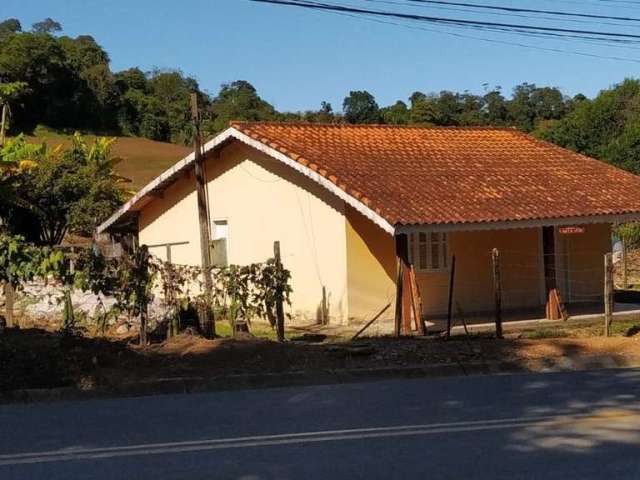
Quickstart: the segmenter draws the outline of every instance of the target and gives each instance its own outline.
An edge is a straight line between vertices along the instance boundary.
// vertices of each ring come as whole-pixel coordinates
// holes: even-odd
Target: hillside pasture
[[[189,147],[151,140],[143,138],[129,137],[114,137],[118,139],[112,149],[113,155],[124,159],[116,168],[118,174],[132,180],[131,190],[137,191],[162,172],[184,157],[191,151]],[[35,130],[34,135],[27,136],[28,141],[36,143],[45,142],[53,148],[59,145],[65,147],[71,144],[71,136],[57,133],[40,128]],[[86,135],[85,138],[90,142],[95,139],[95,135]]]

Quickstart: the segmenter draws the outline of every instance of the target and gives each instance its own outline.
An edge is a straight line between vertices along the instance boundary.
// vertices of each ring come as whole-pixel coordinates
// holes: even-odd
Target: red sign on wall
[[[584,227],[572,226],[568,226],[564,227],[560,227],[559,229],[559,233],[562,234],[568,235],[569,234],[581,234],[585,233],[585,229]]]

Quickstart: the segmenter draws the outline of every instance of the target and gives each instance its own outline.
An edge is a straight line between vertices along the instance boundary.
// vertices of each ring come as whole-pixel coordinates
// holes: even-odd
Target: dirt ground
[[[593,336],[598,330],[597,326],[571,329],[570,334],[559,328],[552,330],[539,329],[510,335],[505,340],[497,340],[487,335],[453,337],[448,342],[439,337],[409,338],[398,339],[389,337],[366,338],[351,342],[322,339],[309,334],[281,344],[265,339],[236,340],[231,338],[207,340],[197,336],[186,334],[141,349],[132,338],[110,339],[103,338],[65,337],[59,333],[36,329],[8,329],[0,338],[0,392],[29,388],[46,388],[74,386],[84,389],[121,386],[128,383],[180,377],[217,377],[222,375],[297,372],[318,373],[341,369],[380,368],[505,361],[526,368],[532,360],[555,359],[568,356],[623,355],[636,356],[640,354],[640,335],[634,335],[639,330],[634,324],[627,322],[616,326],[613,337],[607,338]]]

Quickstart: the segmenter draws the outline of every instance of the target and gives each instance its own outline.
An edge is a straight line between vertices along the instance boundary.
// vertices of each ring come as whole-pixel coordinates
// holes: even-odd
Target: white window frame
[[[425,230],[413,232],[408,234],[409,260],[414,266],[417,272],[425,272],[429,273],[440,272],[445,272],[449,270],[450,261],[449,246],[449,235],[445,232],[434,232]],[[434,267],[433,263],[433,245],[438,245],[438,265]],[[424,262],[421,262],[421,251],[425,254]],[[432,236],[436,235],[437,240]]]
[[[227,239],[227,248],[228,246],[230,233],[229,228],[229,223],[228,218],[214,218],[212,221],[212,240],[223,238]],[[224,237],[217,235],[217,226],[223,223],[226,225],[226,236]]]

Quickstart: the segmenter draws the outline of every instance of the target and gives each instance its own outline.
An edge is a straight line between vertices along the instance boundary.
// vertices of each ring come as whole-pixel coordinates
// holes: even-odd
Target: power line
[[[500,6],[494,5],[489,5],[441,0],[407,0],[408,2],[430,4],[451,5],[456,6],[471,7],[479,9],[497,10],[501,11],[544,14],[549,14],[559,16],[565,16],[598,19],[615,20],[636,22],[640,22],[640,18],[628,17],[623,17],[603,15],[582,13],[568,12],[552,10],[544,10],[515,7]],[[640,3],[636,3],[636,5],[640,5]]]
[[[517,42],[475,36],[455,32],[451,32],[400,23],[391,21],[339,12],[327,12],[333,14],[340,15],[363,20],[371,21],[382,24],[397,26],[409,29],[422,31],[451,36],[459,38],[477,40],[488,43],[519,47],[534,50],[556,53],[567,54],[592,58],[621,61],[640,64],[640,59],[596,54],[585,52],[549,47],[545,47]]]
[[[551,47],[546,47],[518,42],[482,37],[460,33],[427,28],[415,25],[409,25],[405,23],[400,23],[396,21],[382,19],[364,15],[328,10],[323,10],[324,12],[363,20],[371,21],[382,24],[397,26],[414,30],[418,30],[465,39],[478,40],[482,42],[495,44],[512,46],[534,50],[547,52],[573,55],[591,58],[596,58],[634,63],[640,63],[640,60],[633,58],[605,55]],[[442,25],[446,28],[464,28],[464,26],[448,25]],[[516,32],[500,32],[505,34],[524,35]],[[279,3],[281,2],[263,1],[260,3]],[[532,37],[536,34],[528,32]],[[262,0],[248,0],[260,2]]]
[[[315,10],[337,11],[365,15],[370,15],[407,20],[411,20],[448,25],[458,25],[472,27],[487,27],[511,29],[517,29],[521,31],[563,33],[594,36],[598,38],[607,39],[615,38],[636,40],[640,39],[640,35],[627,33],[572,29],[555,27],[504,23],[430,16],[368,9],[341,5],[335,5],[307,0],[249,0],[255,2],[300,7]]]
[[[628,27],[628,24],[613,22],[590,20],[571,18],[564,18],[560,19],[546,16],[539,15],[535,16],[515,13],[509,13],[492,11],[490,12],[481,12],[487,15],[532,19],[567,22],[571,23],[586,24],[592,24],[612,26],[619,26]],[[412,7],[438,9],[439,10],[477,14],[482,13],[471,9],[463,8],[456,8],[427,4],[422,4],[404,3],[398,0],[360,0],[364,1],[404,7]]]

